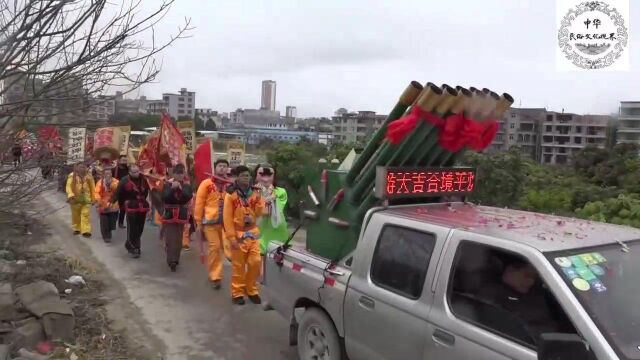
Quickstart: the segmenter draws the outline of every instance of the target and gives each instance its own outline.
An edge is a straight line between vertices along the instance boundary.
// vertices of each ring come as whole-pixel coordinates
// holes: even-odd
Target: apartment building
[[[339,116],[332,117],[333,129],[333,138],[336,142],[345,143],[366,143],[376,130],[380,128],[387,116],[385,115],[376,115],[376,113],[372,111],[360,111],[356,113],[343,113]]]
[[[640,101],[621,101],[619,109],[618,120],[616,134],[616,141],[619,143],[640,143]]]
[[[116,102],[114,96],[109,96],[101,95],[89,100],[90,104],[91,104],[89,109],[88,118],[90,120],[106,124],[115,113],[116,111]]]
[[[230,126],[235,127],[258,128],[266,128],[289,129],[293,127],[294,119],[291,118],[281,117],[279,111],[275,111],[262,109],[238,109],[234,112],[230,113]]]
[[[540,159],[540,125],[545,119],[547,111],[543,108],[512,108],[503,114],[502,118],[497,120],[500,126],[497,134],[492,144],[489,149],[490,152],[506,151],[513,147],[518,147],[522,154],[537,161]]]
[[[611,124],[612,118],[606,115],[580,115],[569,113],[548,112],[542,126],[541,159],[541,163],[546,164],[567,164],[571,162],[572,155],[581,149],[589,145],[605,148],[607,143],[608,129]]]
[[[181,117],[186,117],[193,118],[195,114],[195,99],[196,93],[194,92],[187,91],[187,88],[182,88],[178,94],[168,93],[163,93],[163,99],[166,108],[168,112],[171,117],[177,119]]]
[[[201,108],[196,110],[196,115],[202,123],[202,127],[206,127],[209,122],[209,124],[213,123],[216,129],[223,129],[222,118],[218,111],[206,108]]]
[[[168,111],[167,103],[164,102],[164,100],[147,100],[145,103],[145,112],[148,114],[155,114],[160,115],[165,112]]]
[[[297,118],[297,108],[294,106],[286,106],[286,117],[293,118]]]

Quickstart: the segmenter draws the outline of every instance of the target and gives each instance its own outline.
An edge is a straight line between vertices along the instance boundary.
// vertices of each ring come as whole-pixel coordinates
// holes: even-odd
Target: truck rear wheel
[[[341,342],[332,320],[321,310],[316,308],[307,308],[303,314],[299,325],[297,337],[298,337],[298,351],[299,359],[304,360],[343,360],[343,350]]]

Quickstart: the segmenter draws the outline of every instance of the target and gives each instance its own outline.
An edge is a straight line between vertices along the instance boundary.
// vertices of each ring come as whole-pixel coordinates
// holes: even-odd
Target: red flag
[[[152,133],[140,153],[138,157],[138,163],[143,173],[149,173],[152,169],[157,174],[161,176],[165,173],[160,167],[161,164],[159,158],[160,144],[159,140],[160,140],[158,129],[156,132]]]
[[[211,139],[207,139],[209,140],[197,146],[194,156],[194,167],[195,173],[196,181],[197,185],[210,176],[210,174],[213,174],[212,163],[212,146]]]
[[[38,142],[43,146],[45,146],[55,153],[58,153],[62,151],[64,141],[60,135],[57,128],[53,126],[41,126],[38,132]]]
[[[163,176],[166,172],[167,166],[174,166],[179,163],[186,164],[186,150],[184,137],[172,122],[168,114],[164,113],[162,116],[160,126],[149,138],[144,148],[141,152],[138,159],[138,163],[142,171],[146,173],[153,169],[158,176]]]
[[[174,166],[180,163],[186,165],[186,153],[185,148],[186,142],[182,134],[172,122],[168,114],[164,113],[161,120],[160,139],[161,137],[161,154],[166,152],[169,158],[171,165]]]

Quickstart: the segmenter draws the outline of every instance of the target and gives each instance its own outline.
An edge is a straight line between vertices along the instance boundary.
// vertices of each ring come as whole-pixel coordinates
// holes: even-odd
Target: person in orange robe
[[[261,304],[257,282],[261,269],[260,242],[260,232],[256,222],[258,217],[265,213],[265,203],[259,191],[255,191],[251,185],[251,171],[245,166],[241,165],[235,168],[237,179],[235,184],[227,190],[224,203],[224,212],[223,219],[225,230],[225,234],[229,239],[232,250],[232,278],[231,287],[232,303],[243,306],[244,302],[245,293],[253,304]]]
[[[116,192],[118,187],[119,181],[112,176],[112,168],[105,168],[102,172],[102,177],[96,185],[94,190],[97,210],[100,216],[100,226],[103,242],[110,243],[112,238],[112,231],[116,230],[117,220],[118,222],[119,204],[116,202],[112,203],[111,200]]]
[[[204,179],[198,188],[196,198],[194,215],[194,219],[198,227],[198,231],[202,233],[208,244],[207,264],[209,276],[209,280],[213,288],[217,290],[221,288],[221,282],[223,274],[224,234],[223,217],[227,183],[218,179],[224,179],[226,176],[228,164],[227,160],[219,159],[214,164],[215,177]]]

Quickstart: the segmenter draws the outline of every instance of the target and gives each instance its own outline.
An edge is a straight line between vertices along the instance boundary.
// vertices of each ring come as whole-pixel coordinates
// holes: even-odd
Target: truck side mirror
[[[576,334],[552,333],[546,333],[540,335],[538,346],[538,360],[569,360],[573,359],[596,360],[588,345],[581,337]]]

